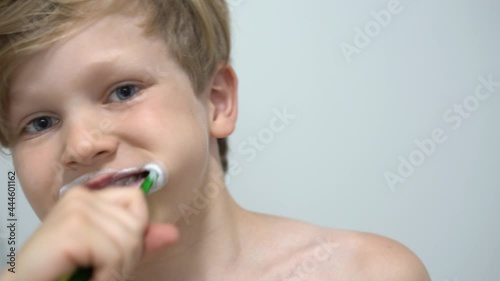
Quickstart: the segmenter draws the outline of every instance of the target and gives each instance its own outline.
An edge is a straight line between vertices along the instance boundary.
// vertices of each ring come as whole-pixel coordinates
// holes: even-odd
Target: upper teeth
[[[107,185],[112,185],[110,184],[116,185],[120,185],[125,186],[133,184],[137,182],[140,178],[140,176],[138,175],[134,175],[130,176],[116,180],[117,181],[112,181]]]

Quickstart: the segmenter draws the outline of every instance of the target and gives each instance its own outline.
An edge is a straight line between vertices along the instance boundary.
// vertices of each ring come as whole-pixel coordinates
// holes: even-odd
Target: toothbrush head
[[[168,178],[168,174],[166,169],[161,165],[157,163],[149,163],[144,166],[145,170],[149,172],[147,176],[141,185],[141,188],[146,196],[157,191],[161,189],[165,185]]]

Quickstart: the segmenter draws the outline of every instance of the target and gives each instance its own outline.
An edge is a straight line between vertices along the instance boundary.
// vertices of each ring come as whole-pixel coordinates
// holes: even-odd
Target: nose
[[[65,140],[64,150],[62,156],[62,161],[66,167],[75,169],[79,166],[91,166],[103,161],[115,155],[118,145],[118,141],[111,131],[110,120],[101,120],[96,116],[85,118],[80,117],[67,120],[66,124],[63,124],[65,132],[64,136]]]

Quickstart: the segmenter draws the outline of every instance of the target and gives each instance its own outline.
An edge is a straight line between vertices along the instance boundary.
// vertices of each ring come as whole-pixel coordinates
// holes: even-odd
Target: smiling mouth
[[[89,189],[93,190],[97,190],[106,188],[112,186],[124,187],[136,185],[143,181],[148,175],[149,171],[142,168],[129,168],[118,171],[111,171],[109,170],[91,174],[84,175],[65,185],[60,189],[59,196],[60,197],[69,190],[77,186],[82,185]]]
[[[135,172],[125,172],[113,174],[95,179],[85,183],[85,186],[90,189],[102,189],[111,186],[127,186],[134,185],[140,182],[145,178],[146,178],[149,173],[148,171],[139,171]]]

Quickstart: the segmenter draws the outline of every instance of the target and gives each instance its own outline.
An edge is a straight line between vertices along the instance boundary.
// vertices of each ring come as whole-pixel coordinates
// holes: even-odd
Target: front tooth
[[[110,183],[106,184],[106,186],[115,185],[127,186],[135,183],[142,178],[141,177],[140,175],[133,175],[127,177],[112,181]]]
[[[112,184],[125,186],[130,185],[134,183],[138,180],[138,176],[131,176],[129,177],[123,178],[112,183]]]

